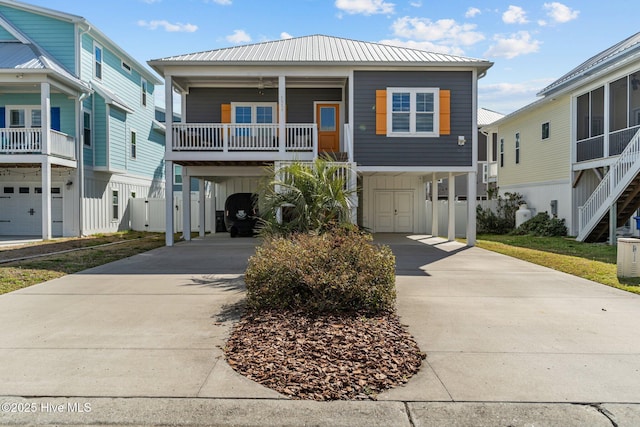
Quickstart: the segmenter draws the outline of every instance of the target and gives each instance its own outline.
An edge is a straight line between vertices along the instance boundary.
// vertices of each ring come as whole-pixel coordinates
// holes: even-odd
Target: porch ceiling
[[[274,88],[278,88],[278,76],[251,76],[247,77],[235,76],[174,76],[174,83],[185,89],[192,87],[233,87]],[[315,76],[301,77],[286,77],[286,87],[345,87],[347,83],[347,77],[331,77]]]

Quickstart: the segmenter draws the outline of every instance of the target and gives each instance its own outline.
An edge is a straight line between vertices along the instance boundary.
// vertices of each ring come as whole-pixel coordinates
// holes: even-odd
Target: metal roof
[[[336,64],[366,64],[375,65],[386,64],[401,65],[405,64],[414,65],[439,65],[472,66],[479,67],[484,71],[494,64],[485,60],[424,51],[415,49],[354,40],[323,35],[311,35],[307,36],[232,47],[168,57],[149,61],[153,65],[168,65],[172,63],[223,64],[275,64],[315,64],[319,63]]]
[[[479,108],[477,112],[477,126],[484,126],[492,123],[504,117],[506,115],[484,108]]]
[[[112,105],[128,113],[134,113],[134,110],[123,100],[117,94],[94,81],[91,81],[91,88],[96,92],[103,98],[107,104]]]
[[[640,32],[639,32],[590,58],[561,77],[539,92],[538,96],[546,95],[561,89],[570,83],[579,79],[593,74],[604,68],[617,63],[623,58],[640,53]]]

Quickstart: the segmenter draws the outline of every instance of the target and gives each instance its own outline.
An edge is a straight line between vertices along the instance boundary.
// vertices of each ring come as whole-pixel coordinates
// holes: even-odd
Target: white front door
[[[382,191],[376,191],[374,196],[375,212],[374,232],[385,232],[408,233],[413,232],[413,191],[399,190],[386,190]]]

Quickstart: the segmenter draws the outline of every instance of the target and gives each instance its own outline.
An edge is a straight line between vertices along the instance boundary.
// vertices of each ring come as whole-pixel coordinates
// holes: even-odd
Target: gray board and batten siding
[[[448,166],[463,167],[472,165],[473,95],[472,71],[355,71],[354,76],[354,157],[359,166],[424,166],[429,167]],[[451,91],[451,134],[433,138],[408,138],[404,137],[394,138],[376,134],[376,90],[382,90],[389,87],[414,87],[437,88]],[[466,140],[465,146],[458,145],[458,136],[464,136]]]
[[[261,96],[257,89],[249,88],[191,88],[186,103],[186,121],[190,123],[221,123],[221,105],[236,102],[278,102],[278,88],[265,88]],[[291,88],[286,90],[287,122],[292,123],[314,123],[314,101],[342,101],[342,88]]]

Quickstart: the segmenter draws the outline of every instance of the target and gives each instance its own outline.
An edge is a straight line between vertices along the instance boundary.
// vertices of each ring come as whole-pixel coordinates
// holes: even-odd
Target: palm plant
[[[303,162],[293,162],[278,169],[272,168],[268,173],[269,178],[262,187],[259,198],[262,217],[260,224],[261,234],[288,234],[294,232],[312,232],[321,233],[333,227],[350,223],[351,210],[353,206],[352,200],[355,190],[346,187],[351,171],[347,165],[333,162],[325,158],[318,158],[313,163]]]

